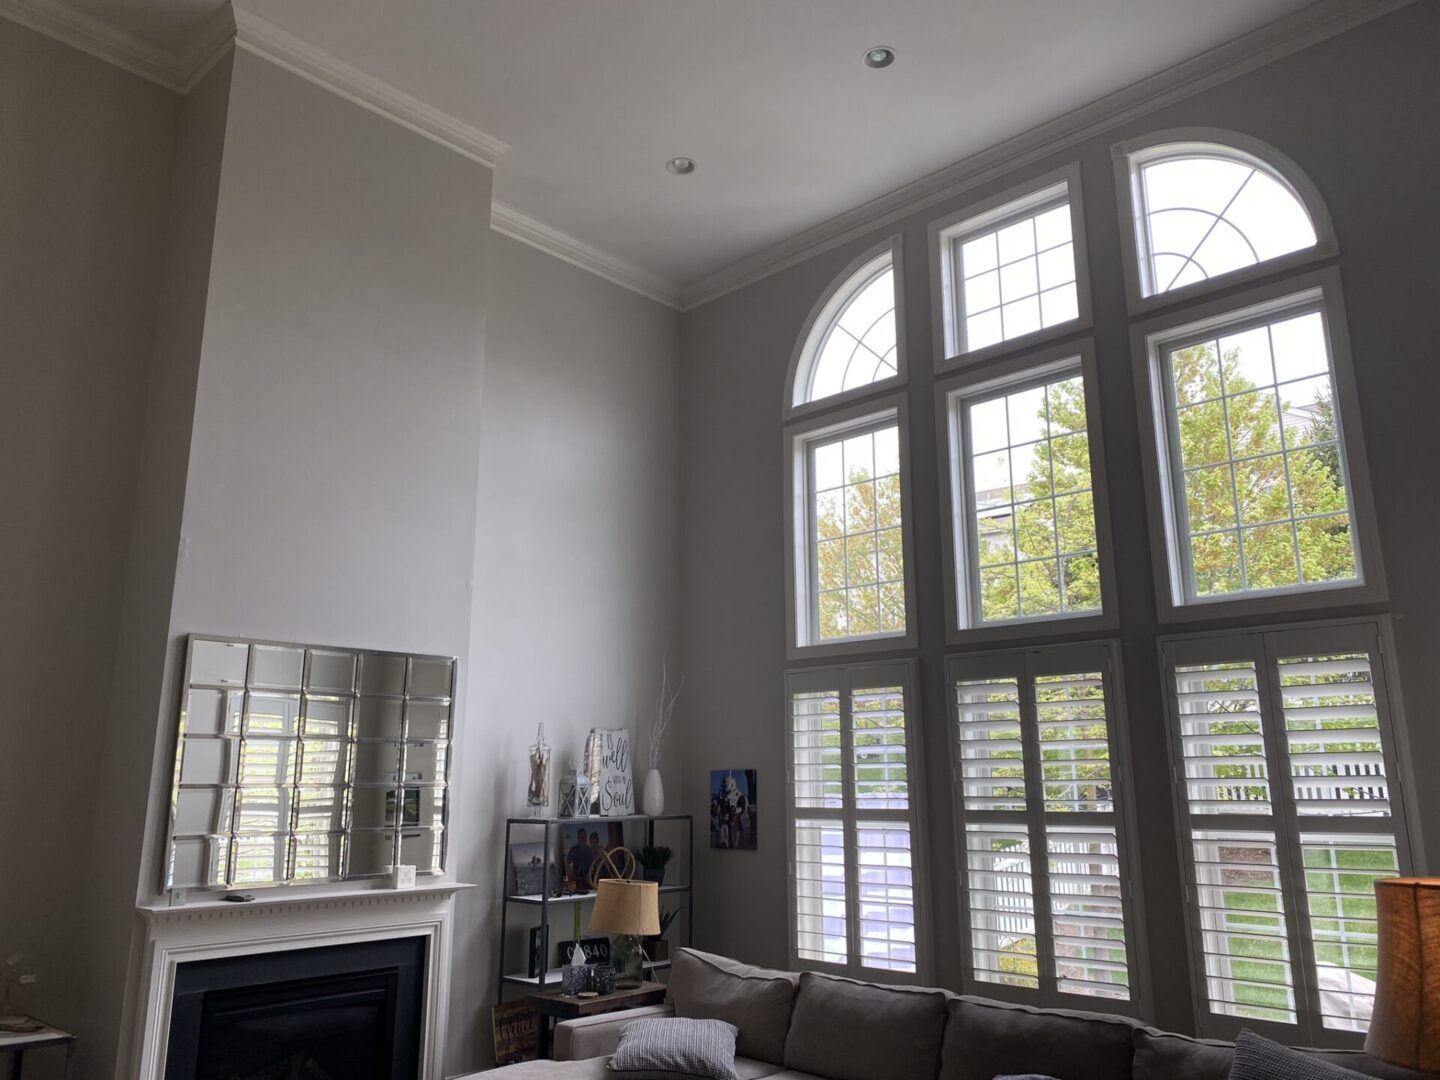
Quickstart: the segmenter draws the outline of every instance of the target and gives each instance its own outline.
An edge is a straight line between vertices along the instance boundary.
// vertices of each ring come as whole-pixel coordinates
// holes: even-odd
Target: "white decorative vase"
[[[664,792],[662,780],[658,769],[651,768],[646,775],[643,789],[642,804],[644,813],[649,816],[658,816],[664,813]]]

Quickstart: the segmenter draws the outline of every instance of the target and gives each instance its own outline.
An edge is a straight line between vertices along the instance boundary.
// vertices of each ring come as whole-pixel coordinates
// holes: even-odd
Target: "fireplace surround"
[[[194,1006],[187,997],[191,971],[200,976],[205,968],[185,966],[235,960],[238,972],[286,953],[303,960],[329,954],[335,959],[334,975],[353,958],[340,947],[401,944],[415,954],[408,963],[397,963],[393,957],[380,967],[405,967],[416,984],[418,1017],[410,1026],[415,1041],[413,1073],[397,1073],[392,1080],[437,1080],[441,1077],[449,983],[453,895],[469,885],[437,881],[412,889],[269,890],[244,905],[211,899],[175,907],[141,906],[146,944],[141,958],[140,993],[129,1000],[131,1044],[125,1054],[134,1062],[130,1074],[139,1080],[172,1080],[168,1058],[175,1018]],[[335,1005],[378,1010],[376,991],[386,991],[383,978],[336,987]],[[239,1010],[260,1009],[250,1015],[258,1023],[264,1020],[263,994],[251,999],[242,992],[228,1002]],[[305,978],[296,979],[283,956],[275,980],[303,996]],[[180,1038],[176,1055],[195,1054]],[[342,1026],[357,1017],[331,1016]],[[301,1071],[293,1080],[313,1080]],[[351,963],[373,973],[377,968]],[[226,972],[224,964],[208,970]]]

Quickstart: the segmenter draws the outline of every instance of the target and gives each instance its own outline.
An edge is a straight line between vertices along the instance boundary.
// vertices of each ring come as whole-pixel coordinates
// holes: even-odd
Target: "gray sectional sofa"
[[[759,968],[686,948],[674,955],[666,1004],[559,1023],[554,1043],[556,1060],[517,1064],[486,1075],[508,1080],[606,1080],[605,1063],[626,1023],[643,1016],[674,1016],[723,1019],[737,1026],[737,1071],[742,1080],[989,1080],[1004,1074],[1042,1073],[1064,1080],[1227,1080],[1233,1055],[1231,1045],[1163,1032],[1114,1015],[1031,1008],[937,990],[892,987],[808,973],[798,974]],[[1381,1080],[1435,1080],[1440,1074],[1419,1073],[1383,1063],[1358,1051],[1313,1051],[1316,1056]]]

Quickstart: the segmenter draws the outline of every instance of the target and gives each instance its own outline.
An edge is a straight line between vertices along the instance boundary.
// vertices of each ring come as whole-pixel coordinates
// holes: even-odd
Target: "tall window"
[[[1315,1045],[1334,1040],[1327,1033],[1365,1031],[1371,1018],[1377,958],[1375,879],[1408,871],[1409,861],[1402,803],[1398,796],[1389,703],[1376,623],[1355,623],[1226,636],[1194,636],[1172,640],[1163,646],[1177,759],[1184,781],[1177,794],[1182,825],[1181,844],[1190,872],[1190,918],[1204,1033],[1231,1036],[1242,1026],[1278,1025],[1288,1041]]]
[[[1353,445],[1346,432],[1353,418],[1341,406],[1325,288],[1315,289],[1150,336],[1151,369],[1159,423],[1158,446],[1163,468],[1174,603],[1182,604],[1360,586],[1366,575],[1350,469]]]
[[[1102,579],[1092,461],[1092,430],[1083,357],[1062,355],[1058,360],[1028,366],[978,385],[963,383],[947,395],[951,458],[957,625],[979,627],[1098,614],[1102,608]]]
[[[922,969],[917,914],[918,893],[912,852],[916,844],[915,812],[917,775],[909,746],[918,742],[912,702],[913,666],[905,662],[789,673],[787,680],[790,715],[788,807],[791,821],[791,871],[792,959],[796,965],[872,977],[878,972],[889,981],[917,980]]]
[[[972,357],[1021,339],[1030,340],[1045,331],[1075,323],[1089,302],[1083,288],[1079,209],[1072,201],[1078,188],[1078,169],[1044,178],[1032,189],[1009,193],[932,226],[942,274],[942,304],[947,355]]]
[[[841,281],[813,311],[797,348],[788,400],[792,409],[838,397],[851,397],[875,384],[896,381],[904,373],[896,315],[900,287],[890,243],[877,252],[871,251],[845,272]]]
[[[1102,999],[1110,1011],[1137,1010],[1135,930],[1130,892],[1129,826],[1120,804],[1125,796],[1120,754],[1119,685],[1113,670],[1113,646],[1102,644],[950,658],[947,663],[958,824],[963,846],[962,873],[967,974],[987,992],[1051,1005],[1078,999]]]

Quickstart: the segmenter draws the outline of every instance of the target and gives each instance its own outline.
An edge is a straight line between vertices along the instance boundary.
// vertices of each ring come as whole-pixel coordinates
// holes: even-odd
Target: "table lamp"
[[[1388,878],[1375,881],[1378,923],[1377,989],[1365,1049],[1371,1056],[1418,1071],[1440,1071],[1440,878]]]
[[[658,885],[653,882],[609,878],[598,881],[596,898],[589,922],[591,931],[617,935],[611,958],[616,970],[616,988],[638,988],[644,981],[643,965],[645,960],[640,938],[660,934],[658,907]]]

